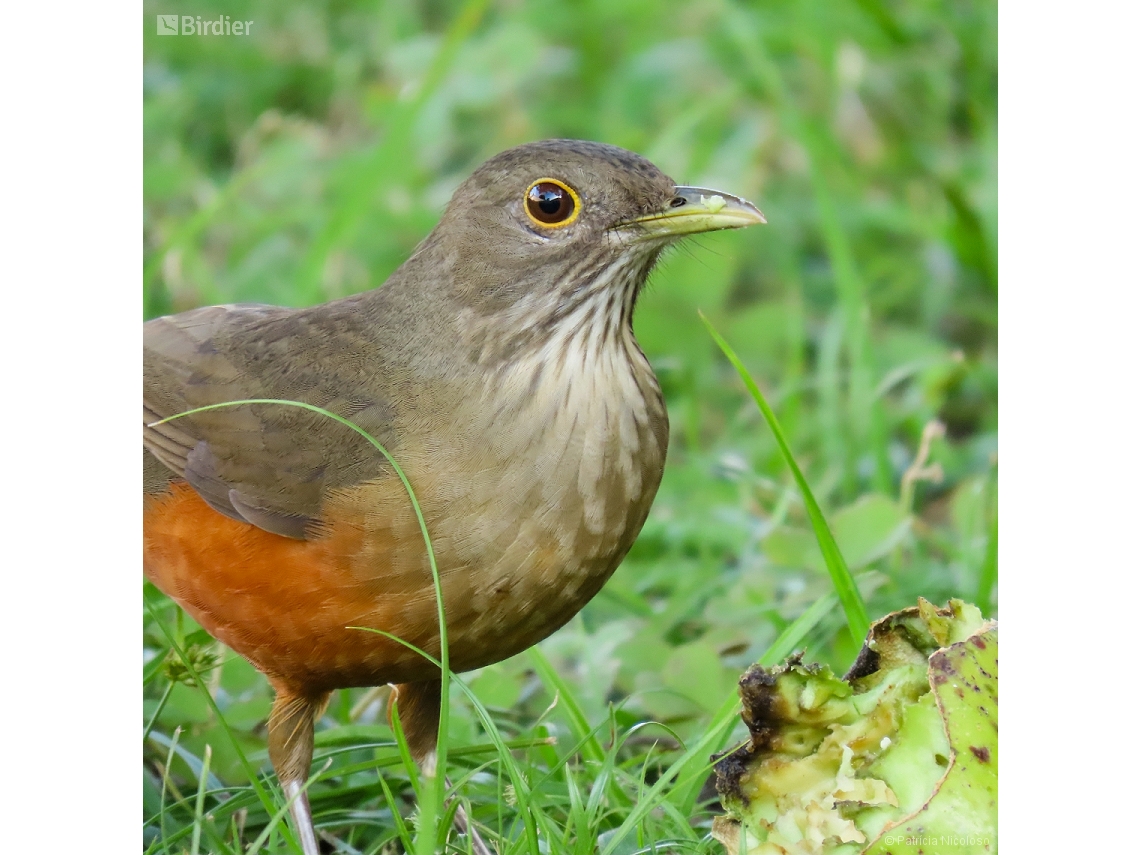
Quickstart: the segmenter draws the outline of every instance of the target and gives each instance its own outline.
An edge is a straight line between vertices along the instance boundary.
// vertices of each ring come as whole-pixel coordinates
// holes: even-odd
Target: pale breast
[[[565,623],[594,596],[628,552],[644,522],[661,479],[668,437],[667,415],[656,379],[628,329],[619,335],[584,324],[491,374],[479,394],[466,402],[449,432],[447,446],[432,449],[435,459],[420,471],[434,473],[430,482],[422,482],[424,504],[442,574],[457,668],[477,667],[531,646]]]

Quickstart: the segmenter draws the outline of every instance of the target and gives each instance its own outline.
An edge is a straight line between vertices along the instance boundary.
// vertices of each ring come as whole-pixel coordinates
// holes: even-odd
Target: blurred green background
[[[830,586],[801,502],[767,427],[699,321],[700,308],[739,352],[773,405],[875,616],[924,596],[939,603],[958,595],[996,613],[997,321],[997,4],[991,0],[764,0],[467,2],[394,0],[314,2],[145,3],[144,312],[149,317],[212,303],[254,301],[303,306],[380,286],[434,225],[454,188],[486,157],[520,142],[556,136],[600,140],[638,151],[680,182],[720,188],[756,201],[769,225],[692,239],[661,263],[640,303],[634,328],[666,391],[673,432],[664,484],[638,544],[600,596],[541,648],[591,723],[624,728],[652,718],[673,728],[628,740],[625,759],[660,754],[705,728],[745,667]],[[239,747],[262,766],[270,690],[247,664],[213,645],[149,586],[145,646],[147,840],[159,843],[180,826],[176,807],[155,819],[210,743],[218,789],[249,783]],[[469,676],[508,734],[568,733],[552,686],[527,654]],[[344,749],[313,793],[318,819],[351,817],[366,843],[395,832],[375,784],[335,770],[377,754]],[[363,692],[341,692],[322,723],[318,750],[386,734],[381,703]],[[230,742],[205,698],[161,667],[170,644],[155,620],[222,664],[210,671],[211,690],[235,739]],[[807,656],[845,670],[858,648],[836,608],[804,640]],[[156,35],[156,13],[254,21],[249,37]],[[480,727],[458,697],[452,731],[455,746],[479,744]],[[169,743],[177,725],[183,758],[171,765]],[[474,812],[495,806],[493,779]]]

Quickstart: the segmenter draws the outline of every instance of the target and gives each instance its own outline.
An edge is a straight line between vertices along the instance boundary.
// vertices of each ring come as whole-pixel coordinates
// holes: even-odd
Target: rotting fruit
[[[749,742],[716,762],[717,787],[728,814],[714,820],[713,833],[731,855],[852,855],[856,853],[910,855],[925,852],[987,853],[997,851],[997,622],[984,620],[978,608],[956,599],[941,609],[920,598],[918,605],[892,614],[875,623],[855,664],[842,680],[824,665],[805,665],[798,655],[776,668],[751,667],[739,681]]]

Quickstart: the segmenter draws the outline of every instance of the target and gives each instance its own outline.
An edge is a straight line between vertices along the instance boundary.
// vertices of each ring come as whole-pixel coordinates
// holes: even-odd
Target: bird
[[[392,684],[410,753],[424,769],[434,769],[440,705],[440,667],[395,639],[440,657],[436,592],[423,533],[398,467],[416,497],[437,563],[453,672],[480,668],[525,650],[561,627],[597,593],[631,548],[646,519],[663,474],[669,431],[663,392],[633,333],[632,312],[665,247],[688,235],[766,222],[756,205],[728,193],[677,184],[645,157],[611,145],[579,140],[543,140],[507,149],[484,162],[456,189],[437,225],[380,288],[303,309],[244,303],[200,308],[144,322],[144,575],[211,634],[264,672],[275,693],[268,729],[268,756],[285,793],[304,855],[319,852],[304,786],[312,763],[314,725],[335,689]],[[199,408],[250,400],[291,400],[333,413],[374,438],[392,457],[386,458],[359,432],[313,409],[267,403]]]

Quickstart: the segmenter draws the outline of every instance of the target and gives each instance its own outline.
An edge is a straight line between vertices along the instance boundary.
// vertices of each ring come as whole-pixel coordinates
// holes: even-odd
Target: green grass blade
[[[677,783],[667,795],[667,800],[686,816],[693,816],[700,793],[703,789],[713,762],[711,756],[721,752],[738,720],[740,705],[738,697],[733,693],[727,697],[714,715],[708,730],[717,732],[704,754],[695,754],[678,769],[676,776]],[[654,723],[672,733],[664,724],[647,722],[636,727],[643,727]],[[632,728],[626,738],[637,729]],[[680,744],[684,742],[675,736]],[[645,762],[642,769],[648,766]]]
[[[977,605],[985,611],[993,610],[992,598],[998,575],[998,504],[996,496],[997,490],[997,473],[995,468],[992,475],[988,496],[987,508],[990,517],[988,526],[986,546],[980,571],[976,601]]]
[[[601,855],[616,855],[625,837],[639,827],[641,823],[666,797],[666,789],[670,787],[684,787],[691,783],[696,777],[706,775],[712,763],[708,758],[714,747],[723,743],[727,733],[735,725],[739,712],[739,700],[733,696],[723,704],[712,723],[700,740],[692,744],[656,781],[653,786],[640,795],[632,810],[626,815],[621,825],[608,836]]]
[[[181,733],[181,728],[176,728],[169,742],[166,761],[162,770],[160,800],[160,812],[157,818],[159,829],[159,839],[165,842],[167,837],[165,825],[167,813],[167,804],[166,799],[168,787],[171,781],[171,769],[176,753],[176,749]]]
[[[197,793],[195,803],[193,830],[191,844],[191,855],[198,855],[200,849],[201,835],[204,818],[204,810],[205,794],[208,786],[209,770],[212,754],[212,747],[207,744],[204,751],[202,765],[199,777]]]
[[[405,737],[400,716],[398,697],[389,720],[394,737],[399,757],[408,777],[417,801],[423,798],[422,788],[418,768],[413,759]]]
[[[396,831],[405,851],[413,851],[414,847],[412,835],[399,811],[399,806],[392,791],[382,775],[377,774],[377,778],[392,816]]]
[[[777,419],[755,381],[731,347],[716,330],[702,312],[700,316],[709,333],[741,377],[769,426],[802,494],[807,511],[837,595],[843,608],[852,637],[857,644],[865,638],[870,624],[865,605],[859,591],[818,504],[805,478],[796,461]]]
[[[560,702],[570,721],[572,733],[576,740],[581,741],[583,759],[601,763],[605,756],[605,752],[597,738],[595,729],[590,727],[587,717],[574,697],[569,686],[538,647],[532,647],[527,653],[541,680],[557,693]]]
[[[144,743],[147,739],[171,695],[174,687],[175,683],[169,681],[159,701],[154,713],[144,729],[143,739]]]

